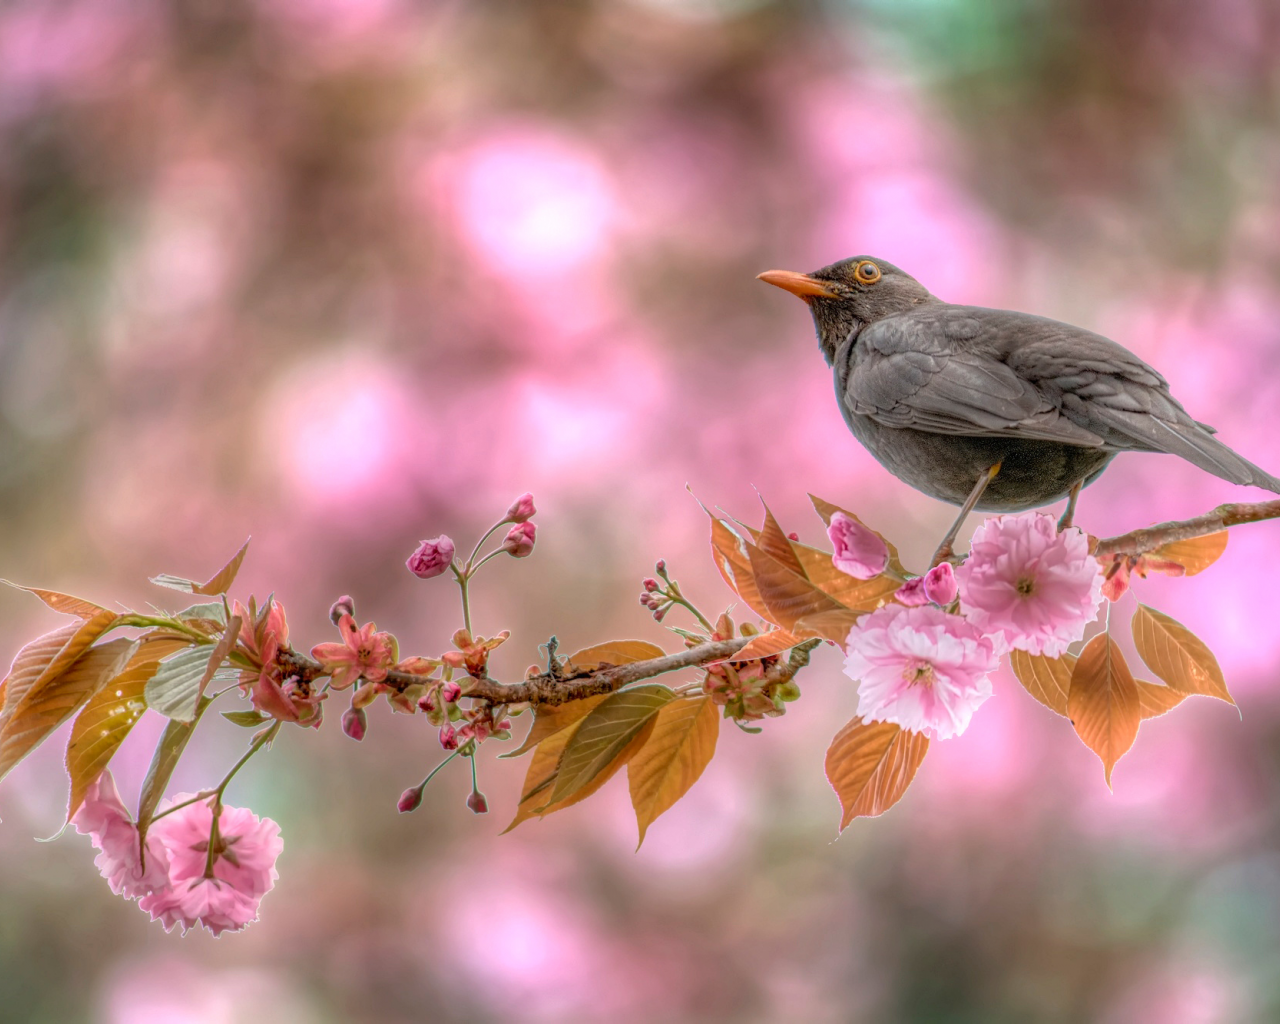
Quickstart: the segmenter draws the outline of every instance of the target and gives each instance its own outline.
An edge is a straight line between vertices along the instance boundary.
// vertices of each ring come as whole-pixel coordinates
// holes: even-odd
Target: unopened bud
[[[429,690],[418,699],[417,704],[418,708],[423,712],[429,714],[438,710],[435,690]]]
[[[416,810],[421,803],[424,787],[422,784],[405,790],[401,795],[398,802],[398,812],[405,813]]]
[[[353,599],[348,595],[343,595],[332,605],[329,614],[330,619],[336,627],[344,614],[354,616],[354,606]]]
[[[800,539],[797,532],[792,532],[787,535],[791,541],[798,542]]]
[[[454,542],[445,534],[433,539],[423,540],[406,562],[406,567],[416,576],[422,579],[431,578],[443,574],[452,563],[455,552]]]
[[[666,572],[666,567],[665,560],[659,559],[655,565],[655,571],[657,575],[664,576]]]
[[[531,493],[526,492],[513,503],[507,513],[507,521],[515,523],[523,523],[536,514],[533,497]]]
[[[643,579],[643,586],[646,591],[651,593],[659,589],[659,584],[657,580],[651,577]]]
[[[487,813],[488,809],[486,799],[482,793],[477,790],[472,792],[468,798],[467,805],[472,812],[476,814],[482,814]]]
[[[655,609],[651,617],[657,622],[661,622],[665,616],[670,606]]]
[[[363,708],[350,708],[343,714],[341,722],[343,732],[353,740],[360,741],[365,737],[367,728],[367,717]]]
[[[456,732],[451,725],[446,724],[440,729],[439,736],[439,740],[443,749],[448,750],[456,750],[458,746],[458,737]]]
[[[515,524],[507,534],[501,546],[506,551],[515,558],[527,557],[533,551],[536,534],[536,525],[528,521]]]
[[[461,687],[458,683],[450,681],[443,684],[440,690],[441,698],[445,703],[450,704],[456,703],[463,693]]]

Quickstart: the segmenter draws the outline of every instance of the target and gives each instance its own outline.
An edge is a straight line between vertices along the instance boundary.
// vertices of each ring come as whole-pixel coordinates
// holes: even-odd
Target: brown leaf
[[[1132,618],[1132,629],[1135,645],[1143,661],[1155,674],[1172,688],[1188,694],[1200,694],[1217,698],[1234,705],[1221,670],[1214,656],[1205,644],[1183,625],[1170,617],[1141,603]]]
[[[781,653],[803,642],[805,638],[796,636],[787,630],[777,629],[756,636],[735,654],[725,660],[729,662],[738,662],[754,660]]]
[[[605,693],[555,706],[546,705],[539,707],[534,713],[534,718],[528,734],[520,747],[510,753],[499,755],[505,758],[519,756],[578,722],[603,701],[610,694]]]
[[[804,616],[793,625],[792,632],[799,636],[806,638],[818,637],[834,641],[844,648],[851,630],[862,613],[843,608],[841,609]]]
[[[41,638],[24,648],[15,660],[5,691],[5,708],[0,717],[7,721],[19,703],[30,693],[36,692],[67,670],[89,646],[117,621],[118,615],[108,610],[103,610],[78,624],[72,623]],[[62,645],[55,650],[50,650],[59,638],[64,638]],[[29,656],[19,670],[19,664],[29,652]]]
[[[25,587],[4,580],[3,582],[17,589],[33,594],[42,600],[47,606],[56,611],[83,619],[88,619],[107,609],[84,599],[54,591]]]
[[[7,717],[0,733],[0,779],[4,776],[55,729],[72,715],[122,669],[138,645],[136,641],[121,638],[90,647],[65,669],[44,683],[32,687]]]
[[[143,636],[138,648],[120,674],[111,679],[86,704],[74,722],[64,759],[71,783],[67,821],[78,811],[88,789],[103,771],[146,707],[143,695],[145,685],[163,658],[186,646],[187,640]]]
[[[649,725],[660,708],[675,698],[674,692],[662,684],[648,683],[615,692],[588,714],[574,732],[561,757],[550,799],[550,803],[558,803],[580,791],[614,762],[616,757],[642,729]]]
[[[856,716],[834,738],[825,758],[825,772],[842,805],[841,832],[857,816],[879,816],[899,800],[911,782],[928,749],[929,741],[923,734],[904,731],[896,724],[879,722],[866,723]]]
[[[750,561],[743,539],[721,520],[712,517],[711,522],[711,536],[714,560],[727,585],[761,618],[767,618],[768,614],[755,582]]]
[[[568,663],[571,668],[582,671],[591,671],[606,666],[615,666],[662,657],[666,652],[661,648],[650,642],[639,640],[615,640],[596,645],[580,650],[569,657]]]
[[[764,508],[764,523],[756,538],[756,543],[759,548],[791,571],[801,576],[805,576],[805,571],[793,548],[791,541],[783,531],[766,504]]]
[[[649,825],[687,793],[700,776],[714,755],[720,724],[716,706],[710,697],[676,699],[661,709],[654,718],[652,732],[642,748],[630,759],[627,769],[631,799],[636,813],[639,832],[637,848],[642,844]]]
[[[1019,681],[1031,696],[1057,714],[1068,717],[1068,700],[1072,673],[1076,660],[1075,655],[1065,654],[1058,658],[1051,658],[1044,655],[1032,655],[1016,649],[1010,653],[1010,665]]]
[[[804,577],[795,573],[753,544],[745,544],[756,586],[768,612],[768,620],[785,629],[792,629],[797,621],[805,617],[828,612],[844,610],[844,606],[821,590]]]
[[[207,582],[202,584],[180,577],[164,574],[151,578],[150,583],[187,593],[209,596],[225,594],[234,582],[247,551],[249,539],[244,544],[228,563]]]
[[[1179,705],[1189,694],[1178,691],[1164,685],[1152,683],[1144,680],[1135,680],[1138,689],[1140,712],[1143,720],[1162,715]]]
[[[1187,576],[1195,575],[1207,568],[1219,559],[1227,547],[1229,531],[1223,530],[1216,533],[1162,545],[1150,554],[1155,557],[1177,563],[1183,567]]]
[[[1072,671],[1068,700],[1069,716],[1079,738],[1102,759],[1108,787],[1114,765],[1133,745],[1141,719],[1140,701],[1137,685],[1117,644],[1105,633],[1099,633],[1085,645]]]
[[[831,553],[796,543],[794,549],[805,570],[805,574],[813,584],[842,604],[857,611],[872,611],[889,601],[902,584],[884,573],[869,580],[860,580],[839,570],[833,565]]]

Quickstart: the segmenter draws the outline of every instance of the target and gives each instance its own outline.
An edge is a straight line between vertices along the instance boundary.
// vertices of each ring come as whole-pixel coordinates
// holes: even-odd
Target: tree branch
[[[1280,499],[1257,503],[1230,503],[1221,505],[1206,514],[1191,519],[1164,523],[1098,541],[1094,554],[1099,557],[1114,555],[1141,555],[1167,544],[1219,532],[1231,526],[1280,517]]]

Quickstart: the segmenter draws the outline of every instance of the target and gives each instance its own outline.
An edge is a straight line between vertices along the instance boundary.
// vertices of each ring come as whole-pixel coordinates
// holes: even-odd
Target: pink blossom
[[[215,833],[212,810],[207,800],[198,800],[156,820],[148,836],[158,839],[169,855],[168,886],[143,898],[139,905],[168,930],[180,924],[184,932],[200,923],[217,935],[226,930],[236,931],[257,918],[260,900],[279,876],[274,866],[283,848],[278,825],[269,818],[260,819],[247,809],[222,806]],[[173,806],[191,798],[191,793],[174,796]]]
[[[974,534],[969,556],[958,571],[963,613],[970,622],[986,633],[1001,633],[1009,646],[1032,653],[1056,657],[1064,653],[1070,643],[1082,638],[1086,625],[1095,618],[1102,599],[1103,574],[1097,561],[1089,553],[1087,536],[1077,527],[1058,532],[1052,515],[1032,511],[1021,515],[989,517]]]
[[[425,784],[421,784],[418,786],[409,788],[404,791],[399,798],[397,806],[400,813],[407,813],[416,810],[421,803]]]
[[[473,791],[468,798],[467,803],[468,808],[475,814],[483,814],[488,812],[487,801],[485,797],[480,791]]]
[[[114,893],[129,899],[136,899],[168,886],[169,857],[165,849],[153,833],[147,837],[145,865],[140,857],[139,834],[119,795],[110,772],[105,770],[86,792],[85,799],[72,819],[77,831],[90,836],[93,846],[101,851],[94,863]]]
[[[835,568],[859,579],[871,579],[883,572],[888,563],[889,555],[887,546],[882,538],[856,520],[842,512],[837,512],[832,515],[828,529],[828,535],[834,547],[832,559]]]
[[[944,562],[929,571],[926,575],[908,580],[894,595],[896,600],[902,604],[913,607],[923,605],[930,602],[944,606],[949,605],[957,597],[957,585],[951,563]]]
[[[367,730],[367,717],[363,707],[351,707],[344,713],[341,721],[343,732],[349,737],[360,742],[365,737]]]
[[[531,522],[520,522],[513,526],[506,536],[501,547],[514,557],[519,558],[527,557],[532,552],[535,540],[536,526]]]
[[[913,608],[891,603],[863,617],[851,631],[847,640],[846,674],[860,682],[858,713],[864,720],[892,722],[935,739],[946,739],[963,734],[975,709],[993,694],[989,674],[997,667],[999,656],[995,641],[958,616],[949,614],[932,604]]]
[[[422,579],[431,578],[445,573],[452,563],[455,552],[454,542],[445,534],[433,539],[423,540],[406,562],[407,568],[415,575]]]
[[[344,643],[323,643],[313,647],[311,654],[331,677],[332,688],[338,690],[345,689],[362,676],[370,682],[378,683],[386,679],[387,671],[397,662],[398,648],[394,636],[385,632],[376,632],[376,627],[372,622],[358,628],[352,616],[345,614],[340,617],[338,627]]]
[[[508,510],[506,517],[507,521],[515,523],[523,523],[536,514],[532,493],[527,492],[516,499]]]

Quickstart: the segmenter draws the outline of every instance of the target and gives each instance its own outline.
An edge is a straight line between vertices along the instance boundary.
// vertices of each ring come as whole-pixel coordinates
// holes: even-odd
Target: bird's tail
[[[1174,454],[1221,478],[1240,485],[1255,486],[1280,494],[1280,479],[1240,456],[1194,421],[1183,423],[1170,423],[1153,417],[1152,421],[1163,436],[1159,437],[1159,447],[1170,454]]]

